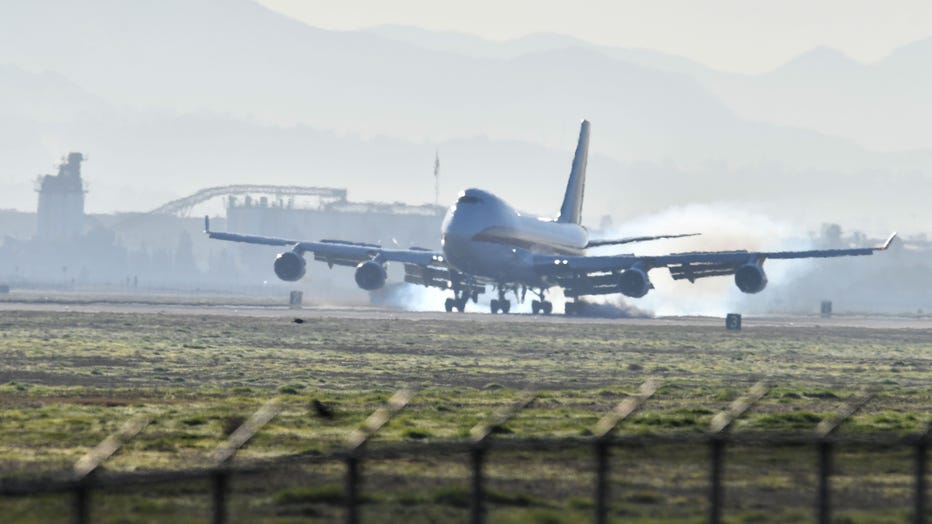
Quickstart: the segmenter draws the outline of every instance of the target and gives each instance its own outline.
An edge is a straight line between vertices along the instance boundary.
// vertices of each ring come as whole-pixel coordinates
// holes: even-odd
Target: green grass
[[[596,422],[648,378],[662,379],[662,386],[646,406],[618,428],[621,434],[664,433],[696,434],[706,431],[712,418],[763,377],[775,387],[735,425],[735,431],[813,431],[819,422],[866,389],[877,393],[874,399],[841,428],[844,433],[890,432],[904,435],[920,430],[932,415],[932,331],[802,327],[761,327],[730,334],[719,326],[683,326],[672,323],[442,321],[427,319],[310,319],[298,326],[287,317],[267,317],[5,311],[0,320],[0,466],[4,478],[59,473],[131,418],[146,414],[153,422],[105,465],[109,471],[125,471],[209,465],[208,454],[268,399],[279,396],[284,410],[237,455],[237,461],[301,453],[324,454],[340,451],[348,434],[402,386],[418,390],[411,404],[377,434],[372,445],[405,441],[410,444],[465,438],[472,427],[514,402],[526,387],[538,390],[538,399],[496,433],[495,438],[589,436]],[[591,449],[561,452],[494,452],[488,469],[494,520],[505,522],[566,522],[591,518]],[[705,449],[649,448],[615,450],[613,517],[633,522],[701,521],[705,502]],[[462,502],[468,479],[467,456],[454,455],[366,461],[366,511],[422,522],[426,506],[434,521],[466,519]],[[729,465],[729,522],[777,522],[811,512],[814,455],[809,448],[736,451]],[[236,514],[246,521],[331,520],[340,516],[341,463],[312,467],[292,466],[277,479],[262,477],[262,489],[247,489],[247,479],[233,480],[247,496]],[[862,448],[839,456],[838,495],[844,517],[858,523],[909,505],[909,457],[892,451],[878,459]],[[193,485],[177,493],[162,485],[148,498],[135,489],[106,499],[101,511],[136,521],[165,520],[206,514],[207,487]],[[0,499],[0,510],[34,522],[62,519],[68,503],[43,503],[41,499]],[[323,416],[312,401],[330,409]]]

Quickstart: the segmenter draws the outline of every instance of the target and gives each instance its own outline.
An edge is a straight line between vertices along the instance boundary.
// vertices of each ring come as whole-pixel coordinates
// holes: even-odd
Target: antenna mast
[[[439,172],[440,166],[439,155],[439,151],[435,150],[435,162],[434,166],[435,188],[435,206],[439,206]]]

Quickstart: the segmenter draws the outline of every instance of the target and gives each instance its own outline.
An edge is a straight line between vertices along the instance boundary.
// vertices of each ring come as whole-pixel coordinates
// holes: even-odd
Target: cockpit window
[[[477,197],[465,195],[459,198],[457,202],[458,204],[473,203],[478,203],[482,201]]]

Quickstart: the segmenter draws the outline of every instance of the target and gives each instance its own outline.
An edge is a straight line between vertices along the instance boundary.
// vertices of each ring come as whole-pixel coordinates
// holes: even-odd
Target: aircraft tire
[[[500,301],[500,305],[502,313],[507,315],[510,311],[510,305],[511,305],[509,300],[502,300],[504,301]]]
[[[565,305],[565,315],[567,316],[571,316],[575,314],[576,312],[576,304],[573,302],[566,302]]]
[[[490,311],[493,315],[494,314],[498,313],[500,307],[499,305],[499,301],[496,299],[492,299],[490,303]]]
[[[545,315],[551,315],[553,306],[551,302],[547,301],[542,301],[540,305],[541,312]]]
[[[448,313],[452,312],[454,308],[455,300],[452,298],[447,298],[444,304],[445,309]]]
[[[542,307],[542,303],[536,300],[533,300],[531,304],[532,314],[536,315],[537,314],[541,311]]]
[[[467,297],[462,299],[455,301],[454,305],[458,312],[463,313],[461,312],[465,312],[465,308],[468,301]]]

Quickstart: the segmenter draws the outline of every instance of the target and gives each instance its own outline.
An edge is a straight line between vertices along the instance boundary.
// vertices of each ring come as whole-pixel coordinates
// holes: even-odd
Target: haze
[[[649,2],[633,0],[583,0],[575,2],[518,0],[506,2],[483,0],[468,2],[405,0],[388,3],[372,0],[352,0],[336,3],[319,0],[259,0],[263,5],[317,27],[341,30],[357,30],[380,25],[399,25],[470,34],[498,40],[517,39],[535,33],[554,33],[576,37],[602,46],[642,48],[690,58],[713,68],[743,73],[764,73],[815,47],[831,47],[862,62],[877,62],[898,47],[932,35],[932,4],[919,0],[880,2],[867,0],[779,1],[715,0],[699,2],[688,0],[668,0]]]
[[[447,204],[465,186],[492,188],[527,211],[552,215],[559,202],[578,120],[593,121],[592,157],[585,221],[596,226],[605,214],[620,222],[681,205],[726,203],[790,222],[800,231],[815,230],[827,221],[880,236],[895,228],[907,234],[923,232],[932,218],[927,202],[932,164],[932,69],[932,31],[928,4],[903,2],[882,9],[868,2],[782,3],[589,3],[570,9],[562,4],[480,2],[470,6],[409,2],[391,10],[376,3],[328,4],[266,0],[265,6],[246,0],[168,0],[149,4],[96,0],[85,2],[14,0],[0,4],[0,208],[35,209],[34,179],[70,150],[86,152],[89,212],[145,211],[209,185],[256,182],[347,187],[353,200],[434,201],[432,164],[437,150],[441,156],[440,201]],[[763,74],[727,74],[717,69],[759,72]],[[487,40],[467,33],[507,39]]]

